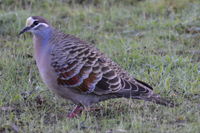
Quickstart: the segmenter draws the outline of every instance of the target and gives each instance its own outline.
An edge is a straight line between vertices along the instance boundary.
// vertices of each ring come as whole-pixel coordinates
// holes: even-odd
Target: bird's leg
[[[84,109],[82,105],[78,105],[66,116],[69,118],[73,118],[79,115]]]
[[[81,105],[76,105],[76,106],[67,116],[68,118],[72,118],[76,117],[83,111],[89,112],[92,111],[97,111],[101,110],[101,108],[93,107],[84,107]]]

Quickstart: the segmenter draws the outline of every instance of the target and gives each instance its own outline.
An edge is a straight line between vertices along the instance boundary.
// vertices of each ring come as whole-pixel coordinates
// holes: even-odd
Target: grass
[[[35,0],[21,0],[17,1],[11,0],[6,0],[0,2],[0,132],[81,132],[89,132],[123,133],[127,132],[142,133],[174,133],[198,133],[200,129],[200,36],[198,28],[200,25],[200,2],[197,0],[127,0],[122,1],[116,0],[77,0],[73,1],[69,0],[57,1],[49,0],[43,1]],[[85,112],[78,118],[70,120],[66,118],[66,114],[75,106],[70,102],[56,96],[42,83],[32,55],[32,37],[29,33],[19,38],[18,39],[17,34],[24,25],[26,18],[33,15],[41,15],[48,19],[53,26],[67,33],[73,34],[96,45],[102,51],[137,78],[147,82],[153,86],[155,91],[165,97],[170,97],[181,105],[174,108],[165,107],[142,101],[134,100],[120,99],[108,100],[97,105],[103,109],[98,112]]]

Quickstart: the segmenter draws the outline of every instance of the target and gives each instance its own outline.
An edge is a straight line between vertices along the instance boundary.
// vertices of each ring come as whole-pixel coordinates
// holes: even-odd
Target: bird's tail
[[[150,97],[146,97],[140,98],[147,101],[150,101],[154,103],[166,106],[170,107],[174,107],[178,105],[174,103],[174,101],[160,97],[160,95],[156,94],[151,95]]]

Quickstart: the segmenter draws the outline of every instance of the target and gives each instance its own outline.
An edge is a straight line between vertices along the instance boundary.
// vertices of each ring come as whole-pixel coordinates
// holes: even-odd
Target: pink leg
[[[79,105],[78,105],[71,111],[73,112],[70,112],[67,116],[68,118],[72,118],[76,117],[84,110],[83,106]]]
[[[81,105],[77,105],[67,116],[69,118],[74,118],[78,116],[82,111],[88,111],[86,112],[93,111],[98,111],[102,109],[98,108],[85,108]]]

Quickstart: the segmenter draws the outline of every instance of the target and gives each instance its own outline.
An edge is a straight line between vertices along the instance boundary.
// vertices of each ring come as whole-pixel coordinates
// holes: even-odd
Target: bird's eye
[[[38,25],[39,23],[39,21],[35,21],[34,20],[33,25]]]

